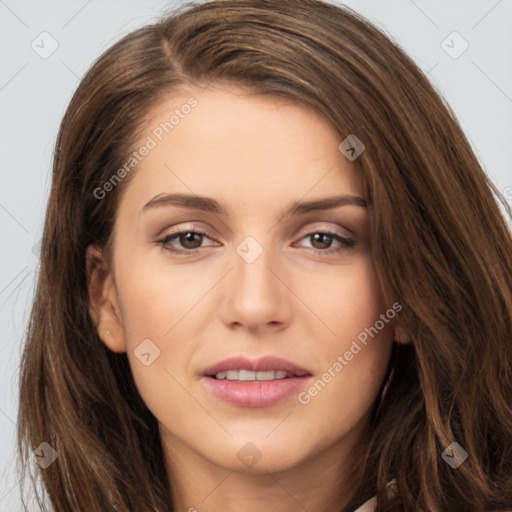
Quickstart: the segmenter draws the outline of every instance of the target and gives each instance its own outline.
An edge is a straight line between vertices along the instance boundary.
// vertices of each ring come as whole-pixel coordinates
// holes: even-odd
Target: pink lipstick
[[[256,360],[240,357],[230,358],[216,364],[204,370],[203,379],[208,388],[215,396],[240,407],[266,407],[274,405],[295,394],[307,384],[312,376],[310,371],[286,360],[275,356],[266,356]]]

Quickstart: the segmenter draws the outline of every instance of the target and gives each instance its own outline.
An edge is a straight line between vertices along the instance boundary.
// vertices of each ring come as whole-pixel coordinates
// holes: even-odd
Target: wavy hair
[[[118,200],[135,170],[101,201],[93,192],[127,161],[150,109],[164,99],[192,85],[233,83],[255,94],[279,96],[316,111],[338,131],[341,140],[354,133],[367,148],[354,163],[362,176],[370,215],[373,258],[385,299],[402,304],[399,322],[412,338],[410,346],[395,346],[388,371],[392,377],[384,393],[376,401],[370,427],[357,452],[357,486],[345,512],[349,512],[377,493],[377,512],[407,512],[485,511],[512,506],[512,240],[500,204],[510,218],[512,210],[486,175],[449,105],[397,43],[354,11],[315,0],[222,0],[185,5],[157,22],[128,34],[99,57],[79,84],[62,120],[55,148],[51,190],[43,232],[39,275],[21,362],[18,443],[22,471],[43,483],[42,492],[35,491],[41,507],[48,497],[55,512],[171,511],[169,483],[156,421],[137,392],[126,355],[110,352],[99,338],[90,315],[85,253],[90,243],[109,249]],[[29,464],[32,451],[45,441],[59,454],[56,462],[44,470]],[[451,468],[441,454],[455,440],[470,455],[458,469]],[[397,493],[389,497],[384,489],[395,478]]]

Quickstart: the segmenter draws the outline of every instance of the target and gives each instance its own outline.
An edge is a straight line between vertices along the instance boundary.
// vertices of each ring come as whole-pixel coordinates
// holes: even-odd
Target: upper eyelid
[[[321,231],[332,231],[343,230],[353,235],[357,234],[345,225],[341,225],[339,221],[331,220],[317,220],[315,221],[309,221],[305,224],[330,224],[330,226],[325,226],[306,228],[292,229],[297,234],[304,230],[304,234]],[[180,233],[184,231],[195,231],[204,232],[210,236],[208,233],[212,231],[208,228],[205,228],[200,225],[204,223],[200,220],[195,221],[187,221],[177,224],[178,227],[174,229],[173,233]],[[228,229],[230,233],[234,232],[230,229]]]
[[[214,237],[208,233],[208,231],[201,228],[195,227],[191,228],[181,228],[171,232],[162,234],[158,239],[174,238],[179,235],[182,234],[189,233],[191,232],[203,235],[211,239],[212,239],[216,238]]]

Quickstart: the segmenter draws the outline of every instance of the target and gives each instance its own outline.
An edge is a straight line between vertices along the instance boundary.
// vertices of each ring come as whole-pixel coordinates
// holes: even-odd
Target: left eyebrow
[[[293,215],[302,215],[314,211],[326,210],[347,205],[352,205],[367,208],[367,203],[362,197],[350,195],[339,195],[305,202],[295,201],[284,211],[282,217]]]

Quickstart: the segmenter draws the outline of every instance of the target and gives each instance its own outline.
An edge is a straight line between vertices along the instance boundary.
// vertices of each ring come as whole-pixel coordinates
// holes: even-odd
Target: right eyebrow
[[[213,199],[208,197],[178,193],[171,194],[160,194],[154,197],[143,207],[142,212],[152,208],[166,206],[178,206],[191,209],[197,209],[222,215],[227,213],[220,203]]]

